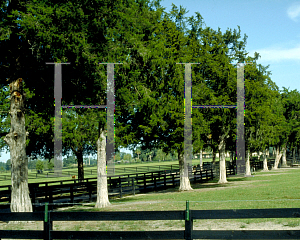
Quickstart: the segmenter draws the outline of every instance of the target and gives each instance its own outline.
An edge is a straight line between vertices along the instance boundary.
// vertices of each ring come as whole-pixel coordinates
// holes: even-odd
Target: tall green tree
[[[77,159],[78,165],[78,179],[82,180],[84,179],[83,162],[83,155],[94,154],[97,152],[96,144],[98,137],[98,131],[99,120],[101,119],[105,120],[104,111],[97,112],[98,109],[67,109],[63,111],[62,120],[62,141],[64,148],[63,155],[67,154],[71,150]],[[84,115],[80,115],[80,112],[84,112]]]
[[[26,119],[28,123],[28,132],[33,133],[30,137],[26,150],[27,155],[34,154],[40,154],[49,159],[53,156],[53,138],[54,134],[53,123],[54,118],[53,113],[53,66],[45,65],[45,62],[62,62],[69,61],[72,65],[63,67],[63,104],[69,105],[70,103],[91,105],[102,104],[105,99],[106,79],[106,72],[104,66],[99,66],[99,62],[113,62],[125,60],[126,56],[127,46],[119,45],[115,41],[119,26],[122,30],[132,44],[137,39],[131,39],[130,31],[146,16],[157,15],[154,10],[149,14],[144,0],[137,3],[133,1],[114,1],[98,0],[86,2],[79,1],[10,1],[8,5],[2,4],[1,16],[5,19],[1,23],[1,60],[1,70],[3,74],[1,80],[1,86],[7,86],[10,82],[18,80],[21,75],[26,85],[35,95],[28,104],[29,111]],[[21,148],[25,150],[25,143],[20,143]],[[136,11],[131,11],[134,4]],[[123,57],[118,59],[121,52]],[[154,23],[153,20],[148,26]],[[8,83],[5,79],[10,79]],[[139,13],[143,12],[144,16]]]
[[[299,118],[300,114],[300,95],[298,91],[296,90],[290,91],[286,88],[283,88],[282,92],[281,90],[281,98],[283,106],[284,112],[283,114],[287,122],[287,125],[285,129],[285,134],[286,138],[283,146],[282,147],[283,152],[282,153],[282,164],[286,166],[286,154],[288,143],[290,143],[289,145],[293,147],[295,147],[298,141],[296,141],[300,138],[297,139],[297,135],[299,136],[299,130],[300,122]],[[276,163],[277,164],[280,162]]]

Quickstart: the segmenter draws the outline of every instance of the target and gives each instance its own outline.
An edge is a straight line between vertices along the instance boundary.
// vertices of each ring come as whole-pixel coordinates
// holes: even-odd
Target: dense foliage
[[[246,148],[252,152],[261,151],[267,147],[287,145],[291,148],[299,148],[300,132],[299,91],[285,89],[281,92],[272,80],[266,66],[258,65],[259,53],[249,57],[246,48],[247,35],[241,39],[240,29],[228,29],[224,32],[206,27],[200,13],[188,18],[184,17],[186,11],[181,6],[179,10],[174,4],[170,13],[166,13],[159,2],[125,0],[57,1],[42,0],[22,1],[13,0],[1,3],[0,62],[0,101],[1,105],[0,148],[8,150],[3,139],[10,127],[8,84],[18,76],[24,79],[27,99],[26,120],[26,128],[29,134],[26,144],[27,155],[42,156],[50,160],[53,156],[54,121],[53,106],[53,96],[54,88],[53,79],[54,67],[44,62],[70,62],[72,65],[63,65],[63,104],[101,105],[106,103],[106,66],[97,64],[101,62],[123,62],[123,65],[115,65],[115,88],[116,94],[115,119],[116,147],[128,147],[134,150],[140,145],[142,151],[149,151],[138,155],[140,159],[148,159],[154,149],[162,149],[165,155],[157,153],[162,159],[170,153],[183,153],[184,95],[184,67],[175,63],[182,62],[198,62],[202,64],[192,66],[193,96],[193,105],[234,105],[236,101],[236,65],[230,63],[250,61],[254,64],[245,66],[245,89],[246,95],[245,130]],[[105,112],[100,110],[76,109],[77,117],[68,117],[71,111],[63,110],[63,154],[72,152],[82,161],[84,154],[96,153],[96,142],[100,125],[105,125]],[[193,109],[193,147],[195,153],[208,146],[208,135],[212,136],[209,146],[217,151],[217,146],[221,135],[228,135],[226,149],[234,152],[236,135],[236,109]]]

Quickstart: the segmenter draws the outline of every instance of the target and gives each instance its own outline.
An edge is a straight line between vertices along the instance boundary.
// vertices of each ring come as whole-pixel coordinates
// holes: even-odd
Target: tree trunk
[[[226,166],[225,149],[226,145],[224,137],[223,139],[222,137],[218,147],[219,151],[219,179],[218,183],[224,184],[222,183],[227,183],[226,174]]]
[[[283,149],[282,161],[282,165],[283,167],[287,167],[286,154],[286,149],[287,151],[286,146],[286,144]]]
[[[280,152],[280,148],[278,145],[276,148],[276,153],[275,162],[273,167],[272,170],[274,170],[278,169],[278,165],[280,160],[282,156],[283,151],[283,147]]]
[[[79,150],[75,152],[76,158],[77,156],[78,166],[78,177],[79,181],[83,181],[84,179],[84,175],[83,160],[83,153],[82,149],[79,149]]]
[[[107,177],[106,172],[106,139],[105,132],[104,130],[100,128],[99,130],[100,132],[100,136],[97,141],[97,199],[96,203],[95,208],[103,208],[109,205],[110,205],[110,203],[108,197]]]
[[[182,151],[178,151],[179,168],[180,170],[180,184],[179,191],[186,191],[193,190],[190,184],[190,181],[188,175],[189,175],[188,170],[187,164],[184,164],[184,154],[182,154]]]
[[[9,84],[11,97],[10,110],[11,125],[10,132],[5,136],[4,141],[8,144],[10,152],[11,168],[11,182],[12,186],[11,195],[11,204],[10,206],[11,212],[33,212],[31,200],[29,195],[28,180],[28,159],[26,155],[26,137],[28,134],[25,129],[25,113],[24,109],[25,103],[25,95],[23,92],[22,83],[22,79],[20,78]]]
[[[293,158],[292,163],[293,165],[296,161],[296,146],[293,150]]]
[[[203,149],[201,148],[199,153],[200,167],[200,169],[203,165]]]
[[[270,171],[268,170],[267,159],[267,154],[268,148],[266,148],[263,153],[263,170],[261,171]]]
[[[247,176],[251,176],[250,160],[250,156],[251,154],[249,149],[247,149],[246,152],[246,160],[245,164],[246,170],[245,175]]]

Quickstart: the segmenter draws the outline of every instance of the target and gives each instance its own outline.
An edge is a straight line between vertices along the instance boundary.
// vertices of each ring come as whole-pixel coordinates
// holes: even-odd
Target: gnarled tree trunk
[[[188,175],[188,168],[187,164],[184,164],[184,153],[183,155],[182,151],[178,151],[179,168],[180,170],[180,184],[179,191],[184,191],[193,190],[190,184],[190,181]]]
[[[11,126],[9,134],[7,134],[4,140],[8,145],[10,150],[11,168],[11,181],[12,185],[11,198],[11,204],[10,206],[11,212],[32,212],[32,205],[31,200],[29,195],[28,180],[28,159],[26,155],[26,136],[28,133],[25,129],[25,95],[22,88],[22,79],[20,78],[10,84],[11,103],[10,110]]]
[[[96,203],[95,208],[103,208],[109,205],[110,205],[110,203],[108,197],[107,177],[106,170],[106,139],[105,132],[104,130],[100,128],[99,131],[100,131],[100,135],[97,141],[97,199]]]

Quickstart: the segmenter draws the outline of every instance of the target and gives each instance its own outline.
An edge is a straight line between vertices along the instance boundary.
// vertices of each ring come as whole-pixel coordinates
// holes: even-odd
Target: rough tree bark
[[[268,170],[267,159],[267,154],[268,148],[266,148],[263,153],[263,170],[261,171],[270,171]]]
[[[185,167],[184,162],[184,153],[183,155],[182,151],[178,151],[179,168],[180,170],[180,184],[179,191],[186,191],[193,190],[190,184],[190,181],[188,176],[188,172],[187,165]]]
[[[278,166],[283,153],[283,151],[285,147],[284,145],[280,151],[280,147],[279,144],[276,148],[276,153],[275,162],[273,167],[272,170],[274,170],[278,169]]]
[[[8,144],[10,150],[11,168],[11,181],[12,185],[11,198],[11,204],[10,206],[11,212],[32,212],[32,205],[31,200],[29,195],[28,180],[28,159],[26,155],[26,137],[28,134],[25,129],[25,95],[23,92],[22,83],[22,79],[18,77],[18,79],[9,84],[10,90],[10,110],[11,126],[10,131],[3,140]]]
[[[103,208],[109,205],[110,205],[110,203],[108,197],[107,177],[106,172],[106,140],[105,131],[101,128],[99,128],[100,133],[97,142],[97,199],[96,203],[95,208]]]
[[[245,166],[246,168],[245,175],[249,176],[251,175],[250,160],[250,156],[251,154],[249,149],[247,149],[246,152],[246,159]]]
[[[226,178],[226,166],[225,149],[226,145],[225,141],[225,137],[227,134],[226,135],[221,137],[221,140],[218,146],[219,154],[219,179],[218,183],[226,183],[228,182]]]

